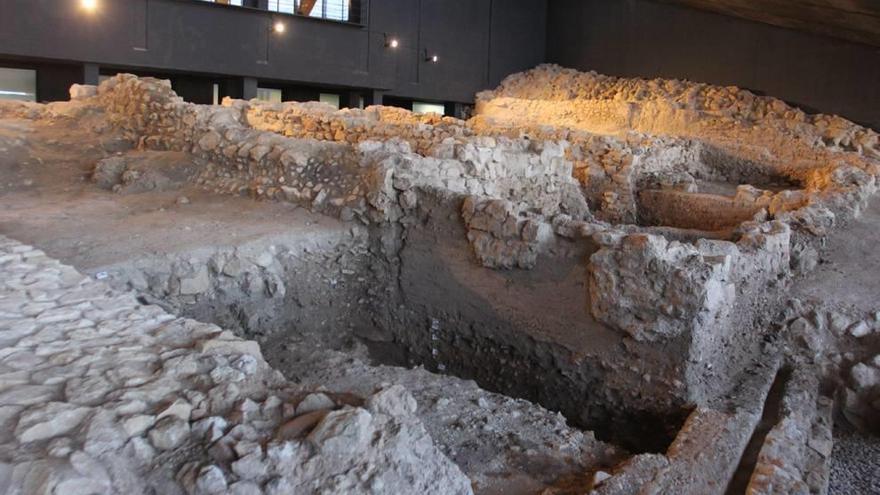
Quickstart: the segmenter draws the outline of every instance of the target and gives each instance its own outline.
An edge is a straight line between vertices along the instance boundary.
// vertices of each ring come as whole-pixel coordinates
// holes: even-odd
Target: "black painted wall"
[[[195,0],[101,0],[99,9],[91,14],[80,9],[78,0],[0,0],[0,60],[95,63],[103,68],[128,69],[159,73],[178,73],[209,78],[250,77],[277,84],[294,82],[309,86],[376,89],[397,97],[444,101],[471,102],[476,91],[493,87],[507,74],[523,70],[542,62],[545,54],[547,0],[364,0],[362,25],[354,25],[269,13],[261,10],[223,6]],[[385,32],[400,38],[401,48],[394,50],[385,48]],[[285,34],[272,33],[270,28],[274,19],[281,19],[288,25]],[[424,61],[425,51],[440,56],[438,65]],[[192,88],[193,79],[179,84],[198,94],[205,90]]]
[[[776,96],[809,111],[840,114],[854,121],[880,129],[880,48],[858,44],[648,0],[548,0],[547,61],[574,68],[621,76],[681,78],[722,85],[737,85],[761,94]]]

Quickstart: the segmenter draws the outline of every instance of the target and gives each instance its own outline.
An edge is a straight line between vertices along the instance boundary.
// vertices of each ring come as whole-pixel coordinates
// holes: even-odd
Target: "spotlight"
[[[274,23],[273,29],[275,33],[281,34],[285,32],[286,28],[285,24],[280,21],[278,21]]]
[[[98,5],[98,0],[80,0],[81,7],[86,10],[93,11],[97,9]]]
[[[400,45],[398,38],[394,37],[389,37],[387,33],[385,35],[385,47],[395,49],[399,47]]]
[[[435,64],[439,62],[439,56],[436,54],[431,54],[429,55],[427,49],[425,52],[425,61],[428,62],[433,63]]]

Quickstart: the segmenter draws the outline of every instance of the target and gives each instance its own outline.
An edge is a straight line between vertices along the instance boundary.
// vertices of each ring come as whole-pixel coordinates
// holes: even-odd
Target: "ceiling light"
[[[286,28],[285,24],[280,21],[276,21],[273,27],[273,29],[275,32],[280,34],[285,32]]]
[[[429,54],[427,50],[425,50],[425,61],[428,62],[433,63],[435,64],[439,62],[439,56],[436,54]]]
[[[80,3],[82,8],[87,9],[85,10],[93,11],[97,9],[98,5],[98,1],[96,0],[81,0]]]
[[[400,45],[398,38],[394,37],[389,37],[389,36],[386,32],[385,37],[385,47],[395,49],[399,47]]]

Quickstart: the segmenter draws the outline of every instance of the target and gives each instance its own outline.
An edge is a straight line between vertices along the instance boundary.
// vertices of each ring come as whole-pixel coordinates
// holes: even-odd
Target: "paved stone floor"
[[[414,417],[415,401],[402,387],[387,387],[364,400],[353,396],[305,391],[289,384],[263,360],[256,342],[242,340],[219,327],[169,315],[159,308],[140,304],[132,294],[119,293],[30,247],[0,236],[0,494],[208,493],[345,493],[389,490],[395,493],[471,493],[470,483],[460,470],[436,449],[423,425]]]

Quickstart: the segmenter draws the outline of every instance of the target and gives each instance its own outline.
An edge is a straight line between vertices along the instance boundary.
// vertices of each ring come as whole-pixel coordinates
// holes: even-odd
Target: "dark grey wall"
[[[548,0],[547,61],[574,68],[622,76],[681,78],[722,85],[735,85],[783,99],[808,111],[840,114],[854,121],[880,129],[880,48],[867,46],[648,0]]]
[[[278,35],[269,31],[274,16],[265,11],[216,5],[195,0],[103,0],[95,14],[82,11],[77,0],[0,0],[0,58],[42,59],[52,61],[94,62],[104,67],[133,68],[163,72],[179,72],[216,77],[229,76],[248,76],[267,81],[293,81],[309,85],[383,89],[396,96],[443,101],[472,101],[475,92],[495,85],[505,75],[537,65],[544,60],[546,0],[364,0],[362,26],[283,15],[276,16],[288,24],[286,33]],[[384,32],[400,37],[401,46],[397,51],[384,48]],[[425,49],[441,57],[438,65],[424,61]]]

